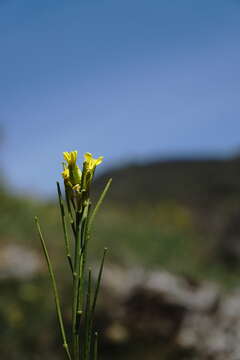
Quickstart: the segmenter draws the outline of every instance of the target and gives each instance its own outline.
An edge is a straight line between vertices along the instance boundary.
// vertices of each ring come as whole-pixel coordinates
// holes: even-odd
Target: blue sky
[[[240,150],[240,1],[236,0],[93,0],[43,0],[39,1],[25,0],[0,0],[0,122],[3,132],[2,154],[0,164],[9,183],[15,190],[51,196],[55,190],[55,180],[59,178],[60,165],[63,151],[78,149],[80,154],[89,151],[96,155],[104,155],[105,159],[102,169],[128,161],[143,161],[162,157],[193,156],[197,154],[226,156]]]

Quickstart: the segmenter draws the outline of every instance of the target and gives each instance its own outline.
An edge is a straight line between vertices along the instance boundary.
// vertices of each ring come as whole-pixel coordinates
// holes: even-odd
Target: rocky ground
[[[119,267],[109,265],[105,267],[96,320],[96,328],[101,329],[101,339],[103,358],[107,360],[131,359],[146,360],[240,360],[240,288],[226,293],[214,283],[206,282],[197,282],[192,279],[175,275],[165,271],[145,271],[141,268],[124,269]],[[9,246],[1,250],[0,264],[1,280],[14,277],[20,281],[29,281],[29,277],[33,276],[42,269],[40,258],[35,253],[16,246]],[[16,259],[13,264],[12,258]]]
[[[99,321],[104,318],[104,341],[107,346],[123,347],[131,343],[144,344],[145,348],[155,348],[155,354],[146,358],[153,359],[162,359],[161,354],[165,354],[164,358],[168,359],[223,360],[240,360],[240,290],[236,290],[231,293],[223,294],[217,286],[208,282],[198,283],[186,278],[176,276],[163,271],[145,272],[139,269],[124,270],[114,267],[105,269],[102,292],[103,301],[100,314],[98,314]]]

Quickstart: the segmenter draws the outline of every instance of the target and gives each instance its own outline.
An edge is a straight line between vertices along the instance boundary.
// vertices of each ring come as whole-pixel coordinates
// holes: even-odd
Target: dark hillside
[[[200,280],[213,280],[227,287],[239,285],[240,268],[236,268],[240,261],[240,159],[212,160],[195,160],[161,161],[144,165],[133,165],[112,170],[97,178],[95,183],[98,194],[103,188],[106,178],[113,177],[113,184],[96,218],[89,250],[90,264],[94,267],[105,246],[109,248],[106,265],[113,265],[117,268],[150,269],[159,269],[186,276],[189,283],[195,284]],[[0,266],[1,305],[0,309],[1,329],[1,359],[16,360],[34,358],[27,353],[42,354],[48,359],[56,358],[56,345],[55,330],[57,326],[49,280],[41,248],[33,220],[35,215],[39,216],[43,231],[60,283],[60,289],[66,314],[70,314],[69,293],[69,285],[70,275],[64,255],[64,244],[56,195],[56,202],[46,202],[12,194],[6,185],[0,188]],[[124,290],[130,280],[125,274],[123,279],[117,275],[114,280],[115,288],[119,288],[119,278]],[[9,344],[18,350],[10,356]],[[152,317],[147,322],[151,324],[157,313],[154,308]],[[120,314],[109,306],[112,320],[112,314]],[[139,318],[139,312],[133,303],[133,308]],[[141,303],[142,296],[137,296]],[[146,309],[150,309],[147,302]],[[133,333],[137,333],[133,326]]]
[[[167,204],[174,204],[177,206],[185,206],[190,210],[194,220],[194,226],[197,233],[201,235],[206,242],[210,241],[214,255],[223,257],[224,261],[234,263],[239,262],[240,256],[240,226],[238,225],[240,217],[240,157],[225,159],[213,159],[181,160],[161,161],[138,165],[134,164],[110,171],[96,180],[96,188],[99,192],[109,176],[113,178],[113,185],[108,196],[108,201],[112,202],[115,206],[125,206],[132,208],[144,206],[154,207],[159,204],[164,207]]]
[[[226,198],[239,196],[240,201],[240,158],[233,158],[225,160],[213,159],[205,160],[179,160],[161,161],[145,164],[138,165],[134,164],[107,172],[96,180],[96,186],[99,191],[108,177],[113,177],[114,184],[108,198],[115,202],[132,204],[141,203],[155,203],[164,200],[170,200],[179,201],[194,205],[199,205],[205,202],[211,203]]]

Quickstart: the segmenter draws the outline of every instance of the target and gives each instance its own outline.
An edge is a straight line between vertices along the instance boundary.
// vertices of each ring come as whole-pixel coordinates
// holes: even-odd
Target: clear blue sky
[[[157,157],[204,154],[228,155],[240,149],[240,1],[236,0],[53,0],[0,0],[0,123],[4,131],[4,141],[1,148],[0,164],[12,187],[21,191],[46,195],[54,192],[63,151],[77,149],[81,154],[87,151],[106,157],[102,167],[116,166],[123,161],[152,159]]]

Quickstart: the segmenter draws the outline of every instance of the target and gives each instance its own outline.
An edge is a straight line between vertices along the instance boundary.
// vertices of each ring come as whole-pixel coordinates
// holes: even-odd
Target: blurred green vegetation
[[[194,213],[187,207],[173,201],[163,201],[158,204],[149,205],[125,206],[121,203],[118,207],[112,203],[107,204],[107,198],[97,217],[90,246],[90,257],[93,262],[98,259],[105,245],[109,248],[108,261],[124,266],[143,266],[147,268],[162,267],[168,270],[190,276],[202,278],[215,278],[221,281],[216,272],[217,268],[231,277],[232,271],[215,258],[213,260],[211,250],[213,241],[205,240],[197,227]],[[68,270],[65,266],[64,247],[58,204],[53,202],[45,203],[39,202],[35,199],[28,199],[7,195],[3,191],[1,195],[1,206],[4,210],[1,215],[0,221],[1,237],[1,246],[9,244],[18,244],[26,246],[39,252],[41,257],[41,247],[35,229],[33,218],[35,214],[39,216],[50,253],[54,256],[55,266],[60,270]]]
[[[192,162],[181,167],[178,161],[175,165],[161,163],[153,165],[128,167],[105,174],[96,181],[94,199],[100,191],[107,177],[113,176],[113,185],[97,217],[89,249],[90,261],[94,263],[100,258],[104,245],[109,248],[107,262],[127,267],[132,266],[143,266],[148,269],[163,268],[196,280],[206,279],[216,281],[226,288],[237,285],[240,273],[238,266],[231,267],[224,262],[218,251],[218,240],[221,236],[224,227],[233,211],[238,211],[240,201],[240,170],[239,163],[237,159],[219,164],[218,162],[202,164],[198,167]],[[3,359],[14,360],[37,360],[43,357],[53,360],[59,358],[61,350],[58,343],[59,339],[50,283],[33,220],[35,215],[39,217],[48,247],[56,270],[65,311],[66,323],[70,324],[70,298],[69,289],[70,275],[64,253],[64,245],[58,206],[57,202],[40,200],[14,195],[3,185],[0,192],[0,260],[3,249],[10,244],[15,244],[29,248],[36,252],[42,260],[42,266],[39,273],[25,279],[0,275],[0,322],[0,352]]]

